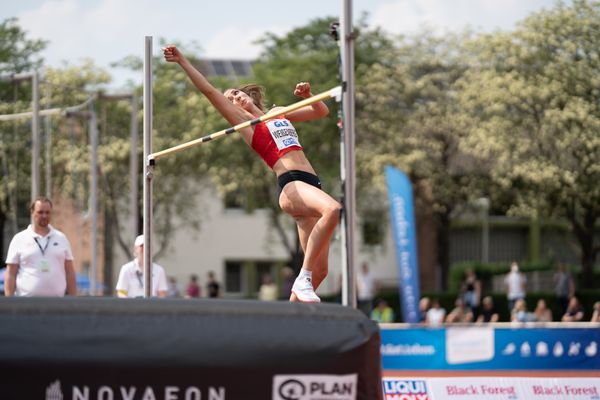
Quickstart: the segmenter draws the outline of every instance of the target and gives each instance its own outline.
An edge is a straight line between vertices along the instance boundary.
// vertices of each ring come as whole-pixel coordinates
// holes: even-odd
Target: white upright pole
[[[39,73],[35,70],[32,75],[32,149],[31,172],[31,195],[32,201],[40,195],[40,171],[39,167],[40,151],[40,140],[39,117],[40,108],[39,99]]]
[[[52,167],[51,162],[52,139],[51,128],[51,116],[46,116],[44,121],[45,127],[45,154],[46,158],[45,173],[45,189],[46,197],[50,198],[52,197],[51,174]]]
[[[355,188],[355,153],[354,114],[355,105],[354,96],[354,52],[353,47],[354,35],[352,27],[352,0],[342,0],[342,13],[340,22],[341,34],[342,90],[342,99],[343,115],[342,126],[343,140],[342,175],[344,195],[344,209],[341,229],[345,230],[345,257],[346,263],[342,267],[342,304],[356,308],[356,262],[355,239],[354,235],[356,223]]]
[[[96,295],[97,267],[97,254],[98,232],[98,222],[97,191],[97,152],[98,142],[97,119],[95,108],[95,104],[91,102],[90,109],[90,125],[89,129],[91,153],[90,171],[91,177],[91,183],[89,205],[89,213],[92,219],[91,228],[91,264],[89,281],[90,279],[90,295]]]
[[[130,136],[130,143],[131,147],[130,156],[130,212],[132,220],[132,229],[134,237],[139,231],[139,222],[138,209],[139,205],[138,200],[138,178],[139,174],[138,167],[138,155],[137,151],[138,141],[138,100],[137,95],[133,92],[131,99],[131,105],[132,111],[131,115]]]
[[[143,96],[143,115],[144,147],[144,183],[143,188],[144,192],[143,211],[144,257],[144,297],[147,298],[151,297],[152,291],[152,251],[151,247],[152,239],[152,188],[153,166],[150,164],[148,155],[152,154],[152,48],[152,36],[145,36],[145,43],[144,73]]]
[[[45,146],[45,193],[46,197],[50,198],[52,197],[51,174],[51,157],[52,145],[51,122],[51,115],[46,115],[44,120]],[[47,88],[46,94],[48,99],[51,99],[51,90]]]

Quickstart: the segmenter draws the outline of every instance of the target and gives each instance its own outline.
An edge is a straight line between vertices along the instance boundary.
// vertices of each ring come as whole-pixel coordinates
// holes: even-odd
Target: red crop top
[[[290,121],[284,118],[278,118],[259,123],[254,127],[254,131],[252,139],[252,148],[257,152],[270,168],[273,168],[274,164],[285,154],[293,150],[303,150],[299,142],[297,133]]]

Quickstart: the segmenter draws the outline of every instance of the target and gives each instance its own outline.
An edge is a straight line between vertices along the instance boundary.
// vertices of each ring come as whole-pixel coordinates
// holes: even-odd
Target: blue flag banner
[[[390,166],[386,166],[385,171],[393,230],[397,261],[399,272],[399,287],[403,321],[409,323],[418,323],[420,319],[418,304],[420,295],[416,238],[416,229],[412,188],[410,180],[402,171]]]

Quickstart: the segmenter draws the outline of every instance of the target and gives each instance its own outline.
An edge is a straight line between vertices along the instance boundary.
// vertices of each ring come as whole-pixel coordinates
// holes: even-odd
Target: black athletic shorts
[[[301,181],[313,186],[321,190],[321,182],[317,176],[308,172],[297,170],[292,170],[284,173],[278,176],[278,184],[281,192],[286,185],[291,182],[296,181]]]

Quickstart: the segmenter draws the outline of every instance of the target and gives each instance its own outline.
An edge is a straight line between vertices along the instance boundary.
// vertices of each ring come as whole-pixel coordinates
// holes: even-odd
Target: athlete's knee
[[[279,205],[282,210],[287,213],[291,215],[292,213],[293,205],[291,201],[286,197],[287,198],[280,197],[279,201]]]
[[[322,214],[324,218],[328,220],[330,224],[336,225],[339,221],[340,214],[342,207],[338,202],[332,202],[332,203],[328,205],[325,209]]]

